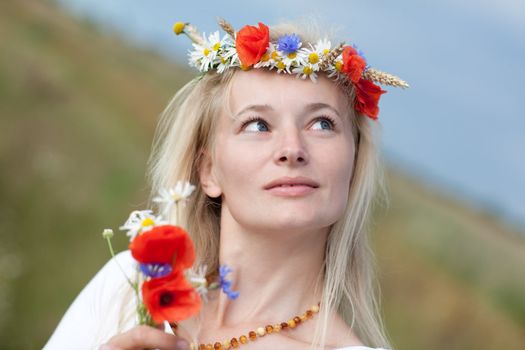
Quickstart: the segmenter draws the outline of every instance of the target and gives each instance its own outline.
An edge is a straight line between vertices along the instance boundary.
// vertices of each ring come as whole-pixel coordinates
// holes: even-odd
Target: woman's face
[[[245,229],[254,230],[291,232],[327,228],[342,216],[348,199],[349,186],[352,174],[355,148],[351,122],[345,96],[335,84],[323,76],[319,77],[317,83],[299,79],[294,76],[254,69],[237,72],[233,78],[230,100],[230,109],[233,117],[224,109],[220,116],[215,136],[215,156],[213,160],[209,159],[201,171],[201,182],[206,193],[213,197],[222,196],[222,216],[226,215]]]

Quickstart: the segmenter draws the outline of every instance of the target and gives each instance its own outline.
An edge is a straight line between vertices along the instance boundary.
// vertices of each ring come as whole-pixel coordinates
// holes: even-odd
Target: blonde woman
[[[195,244],[198,262],[213,271],[227,263],[233,270],[230,276],[241,296],[233,301],[220,292],[211,292],[199,315],[180,324],[185,333],[176,336],[136,323],[134,296],[122,273],[134,274],[133,261],[128,251],[118,254],[115,261],[109,261],[84,289],[66,313],[44,349],[188,349],[196,344],[215,344],[215,348],[244,347],[248,349],[341,349],[351,350],[391,348],[382,325],[374,273],[374,258],[368,242],[366,224],[377,189],[381,189],[381,174],[373,131],[377,126],[377,102],[382,91],[368,81],[388,76],[400,85],[402,81],[363,65],[364,57],[354,49],[333,45],[319,36],[288,25],[269,28],[260,23],[258,27],[247,26],[237,33],[223,21],[222,26],[237,41],[219,45],[237,45],[234,55],[216,63],[202,54],[211,42],[197,36],[190,27],[180,24],[176,31],[187,34],[195,43],[192,61],[204,74],[190,82],[178,92],[161,116],[150,161],[152,197],[162,188],[171,188],[182,178],[198,186],[178,215],[178,222],[189,231]],[[301,314],[310,309],[310,317],[285,331],[264,332],[264,325],[279,325]],[[261,326],[265,335],[247,343],[233,344],[228,340],[253,330],[258,333]],[[249,40],[254,40],[264,49],[258,53]],[[250,52],[242,51],[247,39]],[[285,50],[297,50],[295,56]],[[169,212],[168,221],[176,214]]]

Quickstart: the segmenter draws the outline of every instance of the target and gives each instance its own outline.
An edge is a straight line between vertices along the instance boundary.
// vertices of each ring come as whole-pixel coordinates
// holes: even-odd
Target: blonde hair
[[[329,312],[335,309],[362,341],[369,346],[390,348],[381,319],[379,288],[376,282],[374,255],[369,245],[367,223],[378,188],[385,194],[381,164],[374,140],[373,127],[369,118],[357,114],[350,108],[356,134],[356,154],[348,202],[343,217],[331,227],[326,247],[320,316],[311,346],[318,344],[324,349],[328,325]],[[199,170],[203,152],[210,151],[214,154],[214,132],[218,116],[227,99],[233,77],[237,70],[231,69],[221,74],[210,72],[191,81],[178,91],[161,115],[154,139],[148,174],[151,185],[151,199],[160,189],[173,187],[177,181],[184,180],[199,184]],[[211,272],[218,268],[219,260],[220,200],[209,198],[199,186],[184,207],[178,209],[178,224],[185,226],[194,241],[199,264],[206,264]],[[297,33],[304,42],[316,43],[319,33],[317,29],[313,35],[292,25],[287,24],[271,27],[271,41],[283,33]]]

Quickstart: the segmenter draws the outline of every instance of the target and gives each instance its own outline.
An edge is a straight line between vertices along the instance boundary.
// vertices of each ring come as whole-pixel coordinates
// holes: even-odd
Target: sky
[[[119,32],[135,44],[153,49],[171,59],[185,63],[191,45],[187,38],[174,36],[171,28],[175,21],[190,22],[206,34],[219,29],[215,19],[222,16],[237,29],[247,24],[254,25],[260,21],[270,25],[285,19],[313,18],[325,26],[337,30],[337,39],[356,44],[363,51],[372,67],[397,75],[412,86],[406,90],[391,88],[381,98],[378,130],[381,135],[381,147],[388,164],[433,185],[441,191],[477,207],[497,213],[502,219],[525,229],[525,116],[521,104],[525,99],[525,90],[522,86],[525,80],[525,3],[521,0],[476,0],[453,1],[403,0],[391,1],[381,0],[267,1],[251,2],[236,0],[219,2],[215,1],[121,0],[58,0],[61,4],[79,16],[84,16],[106,28]]]

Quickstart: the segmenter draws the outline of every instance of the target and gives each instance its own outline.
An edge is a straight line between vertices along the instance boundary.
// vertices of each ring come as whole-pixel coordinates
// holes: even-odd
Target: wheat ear
[[[219,26],[221,26],[223,30],[227,33],[233,38],[235,38],[235,31],[232,25],[228,22],[222,18],[218,18],[218,22]]]
[[[329,66],[329,65],[334,63],[338,56],[342,53],[345,42],[341,42],[340,44],[333,49],[324,57],[319,65],[320,69],[322,70],[326,70]]]
[[[193,26],[188,23],[185,27],[184,33],[195,43],[199,45],[204,45],[205,41],[203,37],[198,33],[196,27]]]
[[[377,82],[383,85],[387,85],[397,87],[406,88],[410,87],[408,83],[396,76],[388,73],[384,72],[371,68],[368,68],[363,74],[363,78],[372,81]]]

